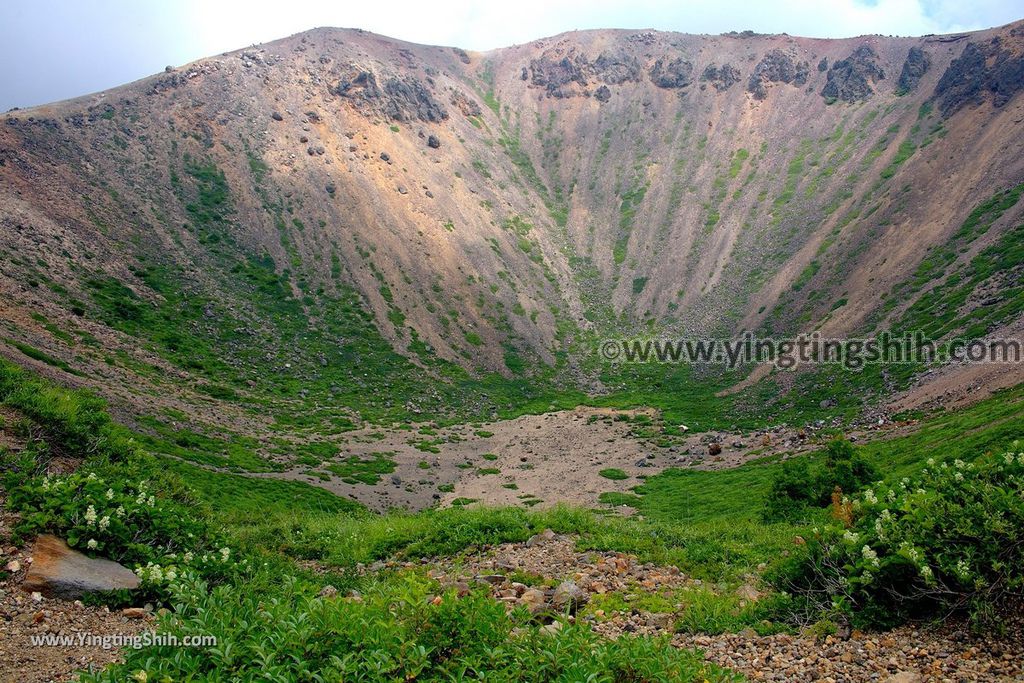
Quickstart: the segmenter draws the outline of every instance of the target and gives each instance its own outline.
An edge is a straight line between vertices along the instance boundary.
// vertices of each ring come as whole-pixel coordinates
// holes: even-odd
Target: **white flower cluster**
[[[966,559],[960,559],[957,563],[956,568],[956,572],[958,576],[962,579],[966,579],[970,577],[971,571],[970,565]]]
[[[863,545],[861,553],[863,558],[870,563],[872,567],[878,568],[880,565],[877,552],[873,550],[869,545]]]
[[[143,566],[136,566],[135,573],[144,583],[172,588],[175,581],[187,573],[197,569],[213,566],[235,566],[231,559],[231,550],[227,547],[223,547],[216,551],[197,554],[192,551],[187,551],[181,554],[171,553],[165,556],[163,564],[150,562]],[[245,568],[248,564],[248,560],[243,559],[236,565]]]
[[[908,542],[904,541],[901,545],[901,551],[916,565],[920,564],[922,555],[920,551]]]
[[[178,569],[173,565],[163,566],[156,563],[150,562],[144,567],[136,567],[136,573],[143,582],[157,585],[172,584],[178,577]]]

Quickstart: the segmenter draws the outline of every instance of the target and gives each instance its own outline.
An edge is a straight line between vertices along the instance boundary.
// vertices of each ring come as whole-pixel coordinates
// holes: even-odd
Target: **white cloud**
[[[761,32],[826,37],[846,37],[871,33],[899,35],[951,32],[984,28],[1018,19],[1024,12],[1016,0],[976,0],[970,4],[948,0],[829,0],[776,0],[772,2],[752,2],[748,0],[518,0],[514,2],[485,2],[462,0],[429,3],[411,0],[391,0],[387,2],[332,2],[325,0],[297,0],[289,3],[257,4],[230,1],[217,3],[194,2],[193,8],[204,40],[222,45],[251,42],[256,34],[262,41],[318,25],[356,27],[416,42],[452,45],[481,50],[521,43],[575,29],[602,28],[651,28],[696,33],[715,33],[749,29]]]

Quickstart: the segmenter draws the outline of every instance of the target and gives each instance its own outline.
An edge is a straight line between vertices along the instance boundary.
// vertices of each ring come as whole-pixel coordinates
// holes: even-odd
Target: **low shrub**
[[[1016,443],[1012,451],[999,456],[987,456],[972,464],[957,459],[952,465],[931,460],[916,478],[903,478],[896,486],[868,489],[861,496],[843,502],[849,512],[850,528],[841,523],[831,524],[808,541],[804,552],[781,564],[772,580],[780,588],[794,593],[809,607],[808,612],[834,611],[849,614],[858,625],[884,628],[910,619],[937,616],[953,611],[967,612],[978,626],[996,623],[997,606],[1010,604],[1024,596],[1024,457]]]
[[[111,460],[122,460],[135,454],[137,447],[127,431],[111,421],[104,401],[87,391],[74,391],[54,386],[29,374],[11,363],[0,358],[0,402],[17,410],[35,423],[53,451],[60,451],[77,458],[102,457]]]
[[[249,561],[237,561],[224,539],[211,528],[206,515],[197,509],[195,502],[172,476],[155,481],[144,478],[151,473],[132,461],[117,463],[114,469],[101,463],[87,464],[73,473],[53,476],[40,469],[39,454],[47,451],[46,443],[32,440],[19,454],[5,454],[1,463],[4,473],[1,481],[6,494],[6,505],[20,514],[11,539],[17,543],[27,542],[37,534],[51,533],[65,540],[69,546],[84,553],[108,558],[132,568],[142,578],[145,597],[162,602],[170,597],[169,588],[187,569],[215,583],[228,580]],[[110,601],[117,602],[121,596],[110,595]]]
[[[829,443],[825,450],[822,462],[813,469],[804,457],[785,462],[778,474],[774,477],[762,511],[763,518],[767,521],[791,520],[807,514],[808,510],[829,505],[836,490],[842,493],[855,493],[880,477],[878,470],[858,453],[848,441],[838,439]]]
[[[706,662],[695,652],[673,648],[664,640],[624,636],[616,640],[603,639],[585,626],[568,625],[550,634],[531,624],[525,611],[506,613],[504,606],[479,590],[461,598],[453,591],[437,595],[437,584],[408,573],[386,583],[368,587],[359,599],[314,596],[300,581],[285,580],[273,596],[254,595],[243,588],[224,586],[211,589],[198,580],[187,579],[175,594],[176,615],[163,621],[167,632],[180,638],[216,637],[215,647],[193,648],[154,646],[127,651],[125,661],[98,673],[82,674],[83,682],[186,680],[279,681],[312,680],[419,681],[484,680],[493,681],[632,681],[638,683],[661,681],[737,681],[741,679]]]

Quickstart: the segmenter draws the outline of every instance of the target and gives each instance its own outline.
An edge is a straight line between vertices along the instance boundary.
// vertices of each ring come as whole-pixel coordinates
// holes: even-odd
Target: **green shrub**
[[[827,445],[822,462],[812,470],[807,460],[803,458],[787,461],[773,479],[761,514],[767,522],[796,518],[807,513],[812,508],[820,508],[828,505],[837,489],[842,493],[855,493],[871,482],[879,478],[878,470],[858,453],[848,441],[837,439]]]
[[[975,464],[957,460],[952,464],[936,465],[932,459],[915,479],[904,478],[895,486],[866,490],[862,496],[847,502],[853,521],[852,528],[831,524],[808,542],[805,552],[782,564],[773,580],[778,586],[804,598],[814,609],[848,612],[859,625],[886,627],[913,618],[939,617],[953,611],[967,611],[979,626],[991,622],[997,606],[1010,604],[1024,596],[1024,472],[1024,453],[1011,452],[984,458]]]
[[[617,468],[607,468],[599,471],[599,476],[611,480],[625,480],[629,478],[628,474],[622,470]]]
[[[345,482],[351,484],[361,483],[368,485],[376,485],[384,474],[390,474],[394,472],[396,464],[392,458],[393,452],[373,452],[364,457],[356,454],[343,457],[341,461],[327,465],[326,469],[340,477]]]
[[[522,612],[507,614],[503,605],[477,590],[460,599],[453,590],[435,597],[438,586],[415,575],[401,575],[391,582],[368,587],[360,600],[315,597],[302,583],[289,579],[271,596],[256,595],[243,588],[223,586],[210,590],[203,582],[188,579],[175,595],[176,614],[163,623],[168,632],[179,637],[215,636],[216,647],[184,648],[153,646],[127,651],[125,661],[98,673],[83,674],[81,681],[167,680],[298,681],[302,680],[419,681],[485,680],[492,681],[592,681],[596,682],[729,681],[740,679],[706,662],[695,652],[673,648],[663,640],[624,636],[616,640],[603,639],[585,626],[568,625],[551,635],[543,632]]]
[[[0,358],[0,402],[17,410],[37,424],[51,449],[78,458],[101,457],[114,461],[123,460],[132,456],[136,451],[136,446],[126,431],[113,423],[106,411],[106,403],[87,391],[73,391],[53,386],[42,380],[31,377],[23,370]]]
[[[130,481],[125,475],[108,478],[99,475],[89,466],[70,474],[54,476],[35,474],[35,461],[37,450],[46,446],[33,443],[17,456],[17,462],[7,462],[3,484],[7,492],[7,504],[20,512],[21,518],[14,530],[17,537],[26,538],[39,533],[53,533],[65,539],[70,546],[91,554],[96,553],[127,564],[154,561],[169,553],[186,551],[203,542],[211,534],[205,523],[185,509],[188,501],[175,501],[159,495],[152,483],[145,480]]]

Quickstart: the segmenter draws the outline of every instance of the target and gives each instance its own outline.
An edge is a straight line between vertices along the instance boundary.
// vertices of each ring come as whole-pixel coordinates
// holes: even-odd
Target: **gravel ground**
[[[675,620],[685,607],[675,614],[650,614],[637,609],[595,620],[591,614],[584,618],[595,631],[612,638],[625,633],[671,636],[674,646],[702,650],[709,661],[742,673],[753,681],[828,681],[839,683],[874,681],[897,683],[1000,681],[1024,681],[1024,614],[1007,614],[1005,635],[976,637],[961,620],[950,621],[935,627],[907,626],[883,633],[853,632],[845,639],[829,636],[824,639],[787,635],[760,636],[750,628],[737,634],[701,635],[674,633]],[[527,543],[504,544],[464,558],[439,560],[429,574],[446,584],[463,585],[473,581],[491,584],[493,596],[511,606],[523,605],[549,618],[559,611],[559,595],[578,589],[577,601],[583,605],[593,594],[617,591],[659,591],[702,585],[700,581],[684,576],[675,568],[637,562],[636,558],[622,553],[576,551],[574,539],[546,532]],[[512,580],[518,571],[542,579],[534,589]],[[753,585],[740,587],[756,599]]]
[[[998,639],[972,637],[962,624],[946,624],[937,628],[903,627],[881,634],[853,633],[847,641],[828,637],[825,641],[781,635],[762,637],[750,634],[708,636],[676,635],[673,645],[703,649],[708,660],[745,674],[752,680],[797,682],[810,681],[829,681],[850,683],[864,681],[888,681],[904,683],[931,681],[947,683],[974,681],[1024,681],[1023,639],[1020,620],[1010,625],[1007,636]]]

